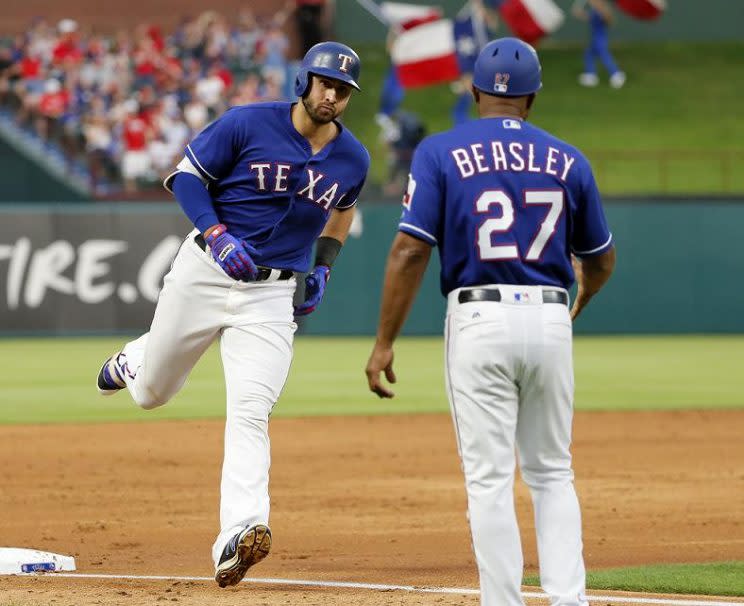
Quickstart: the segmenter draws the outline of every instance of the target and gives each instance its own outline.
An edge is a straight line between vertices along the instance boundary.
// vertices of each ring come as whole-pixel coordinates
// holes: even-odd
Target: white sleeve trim
[[[343,206],[335,206],[334,208],[338,210],[346,210],[351,208],[357,204],[358,198],[355,198],[350,204]]]
[[[422,235],[434,242],[437,245],[437,240],[435,237],[424,230],[418,227],[408,223],[401,222],[398,227],[404,227]]]
[[[209,182],[198,170],[187,156],[185,156],[177,165],[175,171],[170,174],[164,179],[163,184],[164,188],[171,193],[173,193],[171,186],[173,178],[179,173],[188,173],[197,176],[204,185],[207,186]]]
[[[193,157],[197,164],[199,168],[205,174],[211,179],[213,180],[217,180],[217,178],[210,174],[202,165],[197,158],[189,144],[188,143],[187,148]]]
[[[590,250],[583,251],[579,251],[573,250],[574,254],[579,255],[585,255],[594,253],[599,251],[608,246],[612,241],[612,233],[610,233],[608,240],[600,246]]]

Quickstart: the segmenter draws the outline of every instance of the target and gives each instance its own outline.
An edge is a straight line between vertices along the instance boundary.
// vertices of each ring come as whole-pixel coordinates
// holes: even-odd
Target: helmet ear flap
[[[307,91],[309,79],[308,71],[303,67],[298,73],[296,78],[295,85],[295,95],[298,97],[303,97]]]

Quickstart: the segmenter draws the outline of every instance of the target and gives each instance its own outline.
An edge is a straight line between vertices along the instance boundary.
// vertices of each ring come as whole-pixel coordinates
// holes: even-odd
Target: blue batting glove
[[[228,276],[238,281],[254,281],[258,274],[258,270],[250,255],[256,255],[256,249],[251,245],[236,238],[228,233],[225,225],[220,224],[205,238],[214,259]]]
[[[318,265],[309,273],[305,279],[305,300],[301,305],[294,307],[294,316],[304,316],[310,314],[317,308],[321,301],[328,281],[330,276],[330,267],[323,265]]]

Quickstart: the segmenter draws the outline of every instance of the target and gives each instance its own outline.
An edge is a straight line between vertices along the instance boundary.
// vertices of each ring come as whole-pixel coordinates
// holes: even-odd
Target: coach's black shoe
[[[258,525],[245,529],[234,536],[225,547],[216,570],[215,579],[221,588],[239,583],[243,578],[249,568],[264,559],[270,552],[272,541],[270,529],[264,525]]]
[[[119,352],[106,360],[100,370],[97,379],[97,388],[100,394],[106,396],[112,395],[126,387],[124,376],[126,361],[125,355]]]

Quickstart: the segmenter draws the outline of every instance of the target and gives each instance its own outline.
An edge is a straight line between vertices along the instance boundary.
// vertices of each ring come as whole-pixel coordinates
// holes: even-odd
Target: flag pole
[[[481,0],[467,0],[457,14],[457,18],[461,18],[465,17],[469,14],[472,18],[474,35],[479,51],[488,41],[489,37],[487,31],[483,11],[485,10]]]
[[[379,6],[372,0],[356,0],[358,4],[368,12],[379,21],[386,26],[390,25]]]
[[[476,0],[469,0],[473,17],[473,28],[479,50],[483,48],[487,44],[489,36],[486,29],[486,25],[484,19],[484,7],[481,1],[476,2]]]

